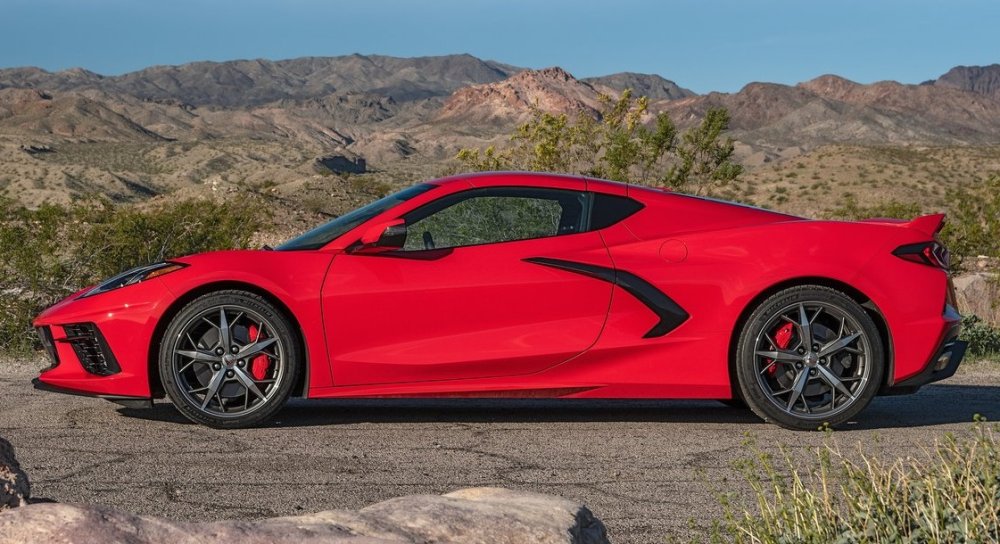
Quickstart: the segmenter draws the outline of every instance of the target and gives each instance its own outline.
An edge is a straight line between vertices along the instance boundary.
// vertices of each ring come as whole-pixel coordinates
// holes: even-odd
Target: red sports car
[[[186,417],[211,427],[243,427],[261,423],[276,413],[290,397],[446,397],[691,398],[742,401],[761,417],[790,429],[812,429],[853,419],[876,395],[909,392],[954,373],[965,351],[948,272],[948,255],[936,238],[944,216],[932,215],[911,220],[817,221],[711,199],[581,177],[520,173],[460,175],[419,184],[339,217],[272,250],[221,251],[194,255],[134,269],[70,296],[42,313],[34,323],[53,364],[34,381],[39,388],[104,397],[128,405],[146,405],[165,394]]]

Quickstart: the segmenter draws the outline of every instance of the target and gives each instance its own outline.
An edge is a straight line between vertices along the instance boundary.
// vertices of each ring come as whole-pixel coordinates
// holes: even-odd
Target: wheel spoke
[[[245,373],[244,369],[234,368],[235,374],[237,379],[245,388],[256,396],[261,399],[265,399],[267,397],[260,390],[251,377]]]
[[[277,338],[271,337],[251,344],[243,347],[236,356],[240,358],[247,358],[258,354],[273,344],[277,342]]]
[[[230,326],[227,319],[225,307],[220,308],[220,320],[219,329],[220,331],[222,348],[228,353],[231,345],[231,333]]]
[[[221,370],[214,373],[207,388],[202,407],[203,410],[207,408],[213,397],[216,397],[225,379],[225,372]],[[222,407],[220,401],[220,409]]]
[[[792,351],[778,349],[773,351],[755,351],[756,355],[777,361],[784,362],[799,362],[803,360],[803,357],[797,353]]]
[[[819,353],[819,357],[825,357],[836,353],[848,347],[852,343],[861,337],[861,333],[855,333],[844,337],[842,337],[822,347]]]
[[[804,303],[800,303],[798,306],[799,314],[798,326],[800,331],[800,339],[801,345],[807,349],[811,347],[813,341],[812,330],[812,322],[809,318]]]
[[[192,338],[189,332],[186,332],[185,335],[187,339],[190,344],[194,349],[198,350],[202,349],[196,341]]]
[[[796,376],[794,385],[786,407],[787,411],[791,412],[795,404],[801,396],[809,379],[809,373],[807,370],[803,370]]]
[[[176,350],[175,354],[191,359],[194,361],[210,363],[221,362],[221,358],[212,354],[200,351],[182,350]]]
[[[844,385],[842,381],[829,370],[823,366],[818,366],[817,369],[824,380],[834,389],[839,391],[853,400],[854,396],[848,388]]]

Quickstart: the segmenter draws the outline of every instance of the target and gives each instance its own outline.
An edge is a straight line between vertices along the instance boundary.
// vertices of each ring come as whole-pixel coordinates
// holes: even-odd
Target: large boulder
[[[986,321],[996,325],[1000,325],[1000,280],[995,273],[979,271],[957,275],[953,279],[959,311],[964,315],[974,314]]]
[[[356,511],[329,511],[302,516],[256,521],[227,521],[204,523],[183,523],[123,513],[104,508],[50,503],[30,505],[0,514],[0,534],[5,542],[29,544],[54,544],[80,542],[127,542],[131,544],[190,544],[212,542],[240,542],[244,544],[287,543],[373,544],[443,542],[458,544],[552,544],[561,543],[598,544],[608,543],[605,527],[584,505],[573,501],[540,494],[492,488],[463,489],[443,496],[421,495],[396,498]]]
[[[0,511],[25,505],[30,497],[30,484],[27,476],[22,470],[14,454],[13,446],[6,440],[0,437]]]

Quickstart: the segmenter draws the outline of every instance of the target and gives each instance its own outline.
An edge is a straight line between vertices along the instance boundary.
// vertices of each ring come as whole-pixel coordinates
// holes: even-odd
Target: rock
[[[440,542],[459,544],[557,544],[605,544],[609,542],[604,525],[582,504],[565,499],[534,493],[492,488],[463,489],[446,495],[417,495],[393,499],[356,511],[329,511],[302,516],[256,521],[227,521],[204,523],[183,523],[117,512],[106,508],[57,504],[35,504],[0,514],[0,534],[5,536],[4,542],[27,544],[53,544],[77,542],[128,542],[134,544],[187,544],[238,541],[244,544],[285,543],[378,544]]]
[[[21,145],[20,149],[29,155],[33,155],[45,153],[51,153],[55,151],[51,146],[45,145]]]
[[[995,325],[1000,325],[1000,282],[997,274],[986,272],[973,272],[954,276],[953,281],[956,291],[956,297],[960,313],[964,315],[974,314],[982,319]]]
[[[27,476],[22,470],[14,454],[13,446],[6,440],[0,437],[0,511],[25,505],[30,497],[30,484]]]
[[[366,159],[359,157],[351,158],[344,155],[329,155],[316,158],[314,165],[318,171],[340,174],[345,173],[365,173],[367,170]]]

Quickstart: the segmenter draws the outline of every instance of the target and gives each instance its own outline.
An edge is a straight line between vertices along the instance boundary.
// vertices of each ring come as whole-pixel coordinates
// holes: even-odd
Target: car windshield
[[[319,226],[277,247],[276,250],[312,250],[320,248],[352,229],[387,210],[435,187],[431,184],[418,184],[388,196],[345,214],[329,222]]]

